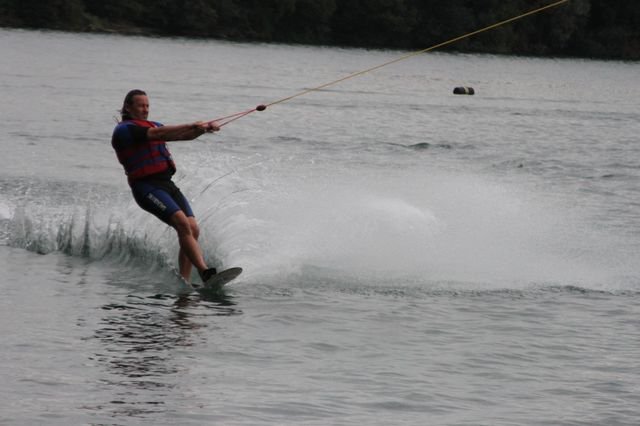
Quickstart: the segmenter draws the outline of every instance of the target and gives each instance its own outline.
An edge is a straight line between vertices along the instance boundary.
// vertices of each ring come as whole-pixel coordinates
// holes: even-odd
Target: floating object
[[[453,91],[453,94],[460,95],[473,95],[475,94],[475,90],[471,87],[455,87]]]
[[[259,104],[256,108],[257,111],[264,111],[266,108],[266,106],[262,104],[260,106]]]

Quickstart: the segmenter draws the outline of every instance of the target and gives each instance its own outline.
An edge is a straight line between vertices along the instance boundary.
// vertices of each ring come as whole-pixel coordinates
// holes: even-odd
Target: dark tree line
[[[78,31],[100,31],[177,36],[206,37],[235,40],[417,49],[427,47],[547,4],[553,0],[25,0],[0,0],[0,26],[42,28]],[[574,56],[640,60],[640,0],[573,0],[560,6],[475,37],[458,42],[448,48],[459,51],[516,54]]]

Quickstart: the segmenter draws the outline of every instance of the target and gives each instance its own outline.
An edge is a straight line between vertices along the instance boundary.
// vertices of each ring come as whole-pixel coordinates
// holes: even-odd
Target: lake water
[[[1,30],[2,164],[0,171],[0,424],[189,425],[217,424],[232,425],[637,425],[640,417],[640,63],[542,59],[434,53],[416,57],[249,115],[195,141],[170,144],[178,169],[175,181],[191,201],[201,227],[201,243],[208,261],[217,267],[242,266],[246,271],[217,298],[190,293],[175,271],[178,248],[174,231],[135,206],[110,144],[114,118],[128,89],[146,89],[151,101],[151,119],[170,124],[212,119],[276,100],[396,58],[404,52]],[[454,96],[454,86],[474,86],[476,96]]]

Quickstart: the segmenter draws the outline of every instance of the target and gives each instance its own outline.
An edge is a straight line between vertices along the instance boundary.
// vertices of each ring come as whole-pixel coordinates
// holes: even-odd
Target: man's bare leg
[[[194,217],[187,217],[182,211],[178,211],[171,217],[170,221],[177,233],[180,247],[179,256],[179,265],[180,273],[188,283],[190,280],[190,276],[193,264],[200,273],[208,268],[204,260],[202,252],[197,240],[199,236],[199,228]]]

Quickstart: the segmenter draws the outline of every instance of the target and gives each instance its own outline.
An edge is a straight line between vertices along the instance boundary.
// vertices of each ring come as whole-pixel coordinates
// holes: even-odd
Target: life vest
[[[176,168],[165,142],[160,140],[141,142],[134,141],[129,132],[120,127],[133,124],[137,126],[150,128],[159,127],[159,123],[144,120],[132,119],[121,122],[114,131],[114,135],[112,139],[112,145],[116,152],[119,161],[123,166],[129,182],[159,173],[166,172],[173,174]]]

